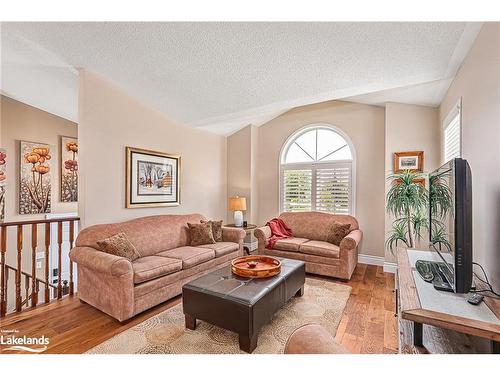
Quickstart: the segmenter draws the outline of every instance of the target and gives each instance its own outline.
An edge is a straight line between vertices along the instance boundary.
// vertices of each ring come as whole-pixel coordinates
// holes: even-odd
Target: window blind
[[[282,184],[283,190],[282,195],[283,203],[282,201],[283,210],[289,212],[308,211],[312,210],[312,169],[289,169],[283,171],[283,179]]]
[[[348,162],[334,163],[311,165],[307,167],[297,168],[288,168],[284,166],[282,172],[281,194],[282,200],[281,204],[282,210],[287,212],[310,211],[310,210],[328,212],[338,214],[351,214],[352,186],[352,163]]]
[[[349,165],[328,168],[318,168],[316,171],[316,205],[315,210],[329,212],[337,214],[350,214],[351,169]]]
[[[457,113],[452,119],[445,127],[444,132],[444,162],[447,162],[454,158],[461,156],[461,134],[460,113]]]

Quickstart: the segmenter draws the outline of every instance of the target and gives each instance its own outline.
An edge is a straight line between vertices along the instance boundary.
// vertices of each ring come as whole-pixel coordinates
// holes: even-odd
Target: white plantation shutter
[[[459,102],[452,110],[443,123],[444,132],[443,141],[443,157],[445,163],[457,157],[461,157],[461,103]]]
[[[349,214],[351,211],[351,163],[347,163],[324,168],[316,168],[316,205],[315,210],[329,212],[337,214]]]
[[[283,179],[282,183],[283,191],[282,195],[283,199],[282,206],[284,211],[292,212],[303,211],[308,211],[312,210],[312,169],[290,169],[283,171]]]
[[[461,155],[461,150],[460,143],[461,145],[460,134],[460,119],[458,113],[449,125],[445,128],[444,135],[444,157],[446,162]]]
[[[347,137],[330,125],[317,124],[300,130],[290,138],[284,146],[280,158],[281,162],[280,169],[280,210],[286,212],[309,211],[320,211],[338,214],[349,214],[354,215],[354,209],[355,183],[353,170],[355,165],[353,158],[354,150]]]

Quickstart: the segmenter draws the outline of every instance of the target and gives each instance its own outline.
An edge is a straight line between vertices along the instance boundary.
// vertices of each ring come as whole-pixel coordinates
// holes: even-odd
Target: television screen
[[[439,168],[429,175],[429,195],[430,217],[430,243],[432,247],[440,255],[441,261],[445,262],[449,265],[450,271],[453,271],[455,240],[454,232],[455,218],[454,206],[455,188],[455,184],[454,161],[450,161]],[[454,280],[447,280],[451,283]]]
[[[444,276],[455,292],[460,293],[466,293],[470,290],[472,279],[472,199],[471,174],[469,166],[466,160],[460,158],[456,158],[442,166],[429,175],[429,201],[430,215],[429,232],[430,246],[439,255],[439,261],[445,264],[448,272],[444,272]]]

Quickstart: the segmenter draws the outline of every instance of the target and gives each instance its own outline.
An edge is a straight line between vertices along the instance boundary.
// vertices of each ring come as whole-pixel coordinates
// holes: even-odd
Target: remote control
[[[484,297],[482,295],[475,293],[468,297],[467,302],[473,305],[478,305],[482,302]]]

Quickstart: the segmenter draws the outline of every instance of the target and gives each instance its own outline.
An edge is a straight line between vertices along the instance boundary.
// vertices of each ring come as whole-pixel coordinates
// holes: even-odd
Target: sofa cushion
[[[350,224],[351,231],[359,228],[357,220],[353,216],[339,214],[339,215],[323,212],[283,212],[279,216],[292,231],[295,237],[307,238],[311,240],[326,241],[333,221],[343,224]]]
[[[156,256],[148,256],[146,257],[139,258],[132,263],[134,274],[134,283],[137,284],[163,276],[182,270],[182,261],[178,259]]]
[[[103,251],[110,254],[126,258],[131,261],[134,261],[140,257],[140,255],[137,251],[135,247],[128,239],[125,233],[121,232],[120,233],[102,240],[97,241],[99,248]]]
[[[287,251],[299,251],[299,245],[309,240],[305,238],[293,237],[289,237],[291,238],[282,239],[278,240],[273,247],[273,249],[275,249]]]
[[[333,258],[339,258],[340,252],[339,247],[333,244],[323,241],[310,240],[304,243],[300,244],[300,252],[307,254],[309,254],[326,257]]]
[[[218,242],[214,244],[212,244],[202,245],[198,247],[211,249],[215,251],[215,257],[218,258],[222,256],[230,253],[234,251],[238,250],[239,246],[237,243],[231,242]]]
[[[85,246],[100,249],[96,242],[121,232],[125,233],[130,241],[135,247],[142,257],[156,255],[157,253],[189,244],[189,232],[187,222],[198,222],[205,219],[202,215],[196,214],[188,215],[157,215],[138,218],[119,223],[109,224],[101,224],[90,226],[81,230],[76,240],[76,246],[80,247]]]
[[[196,265],[210,260],[215,258],[215,252],[213,249],[198,247],[187,246],[183,246],[170,250],[159,253],[156,255],[163,257],[178,259],[182,261],[182,268],[187,269],[192,267]]]
[[[351,225],[348,223],[344,224],[334,221],[331,226],[327,237],[327,242],[328,242],[335,245],[340,246],[340,243],[344,237],[345,237],[350,233],[350,229]]]
[[[222,220],[216,221],[211,220],[207,222],[211,225],[213,237],[216,242],[220,242],[223,240],[222,237],[222,225],[223,221]],[[201,223],[205,223],[208,221],[201,220]]]
[[[207,244],[212,244],[216,242],[213,236],[211,222],[205,222],[200,224],[196,223],[187,223],[189,228],[190,238],[190,246],[197,246]]]

